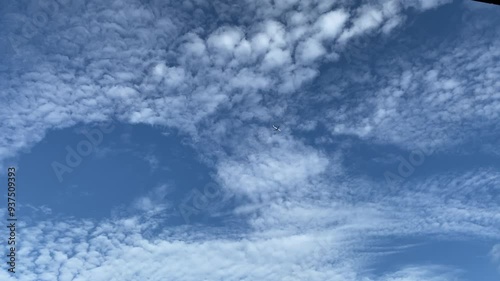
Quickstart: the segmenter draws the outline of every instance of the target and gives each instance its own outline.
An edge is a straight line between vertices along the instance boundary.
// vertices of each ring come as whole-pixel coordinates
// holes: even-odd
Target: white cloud
[[[194,34],[189,34],[185,36],[191,39],[189,41],[183,45],[183,47],[186,51],[189,54],[197,56],[203,56],[206,52],[206,46],[204,41],[196,35]]]
[[[167,70],[167,68],[164,63],[159,63],[153,67],[153,73],[155,76],[162,77],[166,74]]]
[[[305,64],[308,64],[314,61],[320,57],[326,54],[326,50],[323,46],[321,42],[315,39],[311,38],[309,38],[303,43],[298,47],[298,53],[299,51],[297,58],[302,62]]]
[[[284,139],[280,140],[274,140],[268,136],[267,144],[258,145],[259,149],[254,148],[256,152],[249,151],[245,148],[244,143],[240,143],[239,148],[246,159],[244,162],[238,161],[228,158],[220,163],[218,169],[218,175],[226,187],[236,193],[242,193],[252,198],[267,200],[274,195],[279,194],[285,194],[291,190],[301,187],[309,182],[313,178],[322,174],[325,170],[329,163],[328,159],[320,153],[310,148],[297,144],[292,141]],[[261,137],[266,138],[265,134]]]
[[[252,49],[256,51],[254,52],[261,53],[265,52],[268,50],[271,40],[271,39],[267,34],[263,33],[258,33],[252,37],[251,42]]]
[[[91,123],[117,116],[122,122],[164,125],[188,134],[197,141],[199,156],[210,160],[223,186],[251,201],[232,214],[251,229],[239,232],[232,228],[214,229],[202,226],[198,228],[169,226],[155,239],[146,240],[142,234],[147,228],[159,229],[163,221],[152,218],[173,207],[161,200],[169,192],[162,187],[136,200],[130,208],[139,214],[110,221],[67,220],[64,224],[44,221],[21,228],[24,237],[19,280],[53,280],[56,274],[62,280],[147,280],[354,280],[454,280],[456,271],[437,267],[407,267],[376,277],[365,275],[371,258],[354,250],[369,247],[365,244],[376,236],[436,235],[465,235],[498,239],[498,205],[487,199],[498,180],[488,171],[481,171],[480,175],[443,175],[423,183],[409,182],[399,195],[383,197],[376,191],[381,185],[361,176],[354,178],[346,175],[344,165],[351,160],[321,150],[322,146],[307,146],[294,128],[309,130],[326,128],[332,135],[323,139],[336,145],[338,135],[350,134],[381,143],[412,146],[445,144],[452,137],[445,134],[457,131],[452,122],[498,119],[496,49],[481,48],[497,39],[475,37],[464,45],[454,46],[442,54],[437,49],[429,61],[421,61],[414,56],[430,47],[424,43],[413,51],[393,58],[381,55],[374,66],[356,65],[343,68],[341,80],[329,75],[332,92],[325,93],[322,87],[314,88],[314,95],[300,87],[319,76],[318,63],[338,57],[338,44],[348,49],[351,41],[368,33],[391,32],[405,20],[405,7],[432,8],[445,2],[414,1],[408,4],[395,1],[376,1],[357,10],[343,2],[322,1],[261,1],[251,4],[227,26],[219,27],[210,19],[192,18],[194,8],[205,11],[205,6],[190,1],[183,9],[159,3],[150,11],[145,11],[126,1],[114,2],[113,10],[90,3],[75,17],[57,17],[53,28],[46,31],[47,40],[57,42],[67,33],[55,30],[73,22],[81,24],[80,33],[89,33],[87,43],[69,42],[61,54],[49,44],[39,46],[43,59],[24,72],[0,77],[0,84],[5,86],[5,101],[0,104],[0,117],[7,122],[0,124],[0,160],[10,157],[42,140],[46,132],[55,128],[66,128],[83,121]],[[435,188],[443,186],[448,190],[461,189],[451,201],[441,200]],[[271,135],[265,124],[283,119],[283,134]],[[466,199],[465,186],[480,189],[474,200]],[[354,104],[338,103],[337,97],[350,97]],[[0,280],[14,280],[1,271]],[[346,84],[355,85],[356,91],[347,91]],[[96,19],[105,21],[96,29]],[[155,158],[145,158],[154,166]],[[428,189],[415,191],[422,184]],[[226,115],[217,115],[219,109]]]
[[[357,36],[373,29],[381,25],[384,17],[383,13],[379,9],[372,6],[363,6],[358,9],[358,15],[353,21],[353,26],[343,32],[340,36],[339,41],[344,42],[348,40],[352,37]]]
[[[221,51],[225,51],[231,53],[232,53],[234,49],[243,37],[242,33],[239,29],[235,28],[231,28],[227,27],[228,28],[221,28],[216,31],[212,34],[210,36],[207,41],[208,45],[216,48]]]
[[[319,32],[320,37],[324,39],[332,39],[336,37],[342,30],[349,16],[345,11],[341,10],[336,10],[324,14],[317,20],[316,25],[320,31]]]
[[[265,69],[278,67],[282,66],[291,62],[291,58],[290,54],[288,50],[276,49],[272,49],[265,55],[264,59],[263,66]]]
[[[412,267],[408,267],[396,272],[386,275],[377,280],[384,281],[416,281],[420,280],[439,281],[454,281],[459,280],[460,271],[455,269],[449,268],[442,266],[414,266]]]
[[[214,104],[189,106],[185,103],[178,109],[171,109],[181,101],[175,95],[190,93],[195,89],[205,89],[208,83],[219,85],[220,94],[228,97],[217,100],[231,100],[233,89],[227,85],[227,80],[244,71],[255,77],[266,77],[268,81],[259,84],[268,90],[276,88],[282,93],[294,91],[304,83],[315,77],[315,62],[325,56],[333,60],[338,55],[326,49],[321,40],[336,37],[340,32],[352,7],[348,6],[332,9],[334,4],[331,0],[320,3],[313,1],[298,2],[286,1],[275,4],[263,0],[238,10],[242,12],[253,11],[257,20],[249,25],[228,25],[216,28],[204,35],[199,28],[184,20],[188,18],[196,22],[201,19],[193,18],[189,12],[167,5],[155,7],[141,6],[124,1],[116,4],[115,13],[92,6],[75,6],[75,10],[82,9],[73,21],[81,25],[76,29],[69,29],[62,33],[51,31],[67,26],[69,18],[54,18],[50,29],[46,30],[49,43],[77,31],[86,35],[85,42],[76,41],[71,43],[77,51],[79,42],[86,45],[82,50],[89,62],[85,67],[85,75],[75,75],[63,69],[71,69],[73,64],[83,65],[82,56],[76,51],[62,56],[49,44],[39,46],[48,50],[44,64],[35,66],[30,73],[22,76],[19,81],[11,80],[12,94],[19,98],[10,99],[8,104],[15,118],[21,122],[18,127],[36,131],[35,135],[43,135],[44,131],[54,127],[63,128],[84,119],[88,122],[105,119],[112,115],[120,116],[120,120],[130,120],[152,124],[161,123],[181,129],[188,128],[191,133],[196,122],[217,108]],[[391,1],[381,1],[379,5],[361,9],[350,30],[359,34],[380,25],[380,14],[384,14],[384,19],[402,13],[401,6]],[[44,117],[45,124],[33,127],[35,123],[18,116],[23,108],[33,116],[42,114],[43,104],[41,99],[31,99],[26,103],[21,103],[24,97],[42,90],[48,93],[68,93],[67,99],[59,103],[52,102],[61,98],[49,98],[46,106],[57,107]],[[18,140],[16,146],[21,147],[33,145],[36,140],[28,141],[25,135],[16,130],[11,135]],[[154,95],[154,91],[161,91],[163,95],[174,95],[163,102],[145,102],[145,98]],[[153,74],[151,79],[143,79],[138,85],[134,77],[140,77],[149,70]],[[97,24],[90,20],[96,17],[107,18],[103,23]],[[277,72],[278,76],[269,76],[267,71],[275,71],[277,67],[286,70]],[[284,14],[290,14],[288,23],[283,22],[280,18]],[[226,12],[237,12],[236,6],[230,6]],[[176,114],[190,109],[192,114]],[[1,158],[9,157],[10,153],[5,152]],[[261,87],[255,87],[254,91],[265,90]],[[31,79],[37,83],[22,83]],[[103,89],[107,95],[97,95]],[[393,23],[384,30],[393,29]],[[138,19],[131,23],[128,18]],[[292,55],[299,61],[294,63]],[[256,106],[253,110],[263,111]],[[293,11],[296,4],[300,8]],[[75,56],[70,61],[67,56]],[[157,107],[150,109],[151,103]],[[188,118],[194,114],[197,118]],[[119,98],[119,103],[113,100]],[[7,145],[4,139],[1,143]]]
[[[121,86],[114,86],[110,88],[108,92],[107,92],[110,97],[115,98],[127,99],[132,98],[137,95],[138,95],[138,92],[134,89],[129,87]]]
[[[499,270],[500,270],[500,244],[496,244],[492,249],[490,253],[490,256],[494,264],[495,263],[497,265]]]

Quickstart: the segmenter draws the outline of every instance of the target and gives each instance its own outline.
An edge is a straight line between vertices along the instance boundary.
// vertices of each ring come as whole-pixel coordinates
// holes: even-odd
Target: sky
[[[7,225],[7,168],[16,167],[16,273],[8,272],[8,228],[2,227],[3,253],[0,280],[76,280],[291,281],[295,280],[396,281],[491,281],[500,279],[500,69],[500,6],[463,0],[311,0],[161,1],[157,0],[73,1],[63,0],[3,1],[0,9],[0,181],[4,183],[0,211]]]

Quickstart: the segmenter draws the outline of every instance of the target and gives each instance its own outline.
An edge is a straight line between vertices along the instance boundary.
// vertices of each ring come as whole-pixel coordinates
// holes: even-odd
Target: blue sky
[[[500,7],[471,1],[425,0],[336,1],[332,0],[181,1],[79,1],[13,1],[0,6],[0,130],[0,168],[17,167],[18,241],[16,274],[9,274],[3,262],[0,280],[242,280],[452,281],[472,280],[491,281],[500,279],[500,99],[500,19]],[[272,124],[281,125],[282,132],[273,131]],[[6,203],[0,209],[6,216]],[[7,182],[3,171],[0,181]]]

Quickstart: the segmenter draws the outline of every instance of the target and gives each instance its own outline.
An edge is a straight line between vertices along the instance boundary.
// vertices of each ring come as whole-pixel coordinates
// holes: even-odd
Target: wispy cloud
[[[500,244],[496,244],[492,249],[490,253],[491,258],[494,263],[499,265],[499,271],[500,269]]]
[[[239,206],[231,211],[239,227],[229,228],[202,225],[164,226],[166,220],[175,216],[173,203],[163,199],[174,188],[164,184],[129,205],[116,209],[111,220],[95,221],[71,218],[59,223],[46,220],[23,225],[20,234],[23,238],[19,278],[0,272],[1,280],[81,280],[137,279],[168,280],[458,280],[460,272],[451,267],[412,265],[375,275],[368,272],[377,252],[372,243],[376,238],[438,235],[449,238],[458,235],[499,239],[498,172],[483,167],[467,172],[440,172],[427,178],[411,177],[388,196],[385,184],[368,177],[348,174],[350,138],[337,147],[339,138],[345,137],[407,149],[432,147],[436,151],[447,151],[477,135],[484,136],[499,118],[498,49],[493,48],[500,38],[497,30],[470,35],[481,26],[465,27],[457,31],[457,39],[438,44],[396,38],[408,17],[440,6],[451,1],[362,1],[356,6],[346,1],[261,1],[230,3],[187,2],[181,5],[152,1],[147,6],[135,1],[116,1],[110,6],[95,1],[64,6],[29,43],[18,46],[14,59],[26,56],[32,63],[0,74],[0,85],[4,90],[0,107],[0,160],[4,161],[41,141],[49,130],[67,128],[82,122],[91,124],[116,118],[119,122],[160,126],[181,131],[214,172],[215,184],[237,196]],[[375,56],[369,64],[348,49],[359,40],[369,39],[377,35],[379,51],[392,41],[395,46]],[[153,149],[141,157],[153,170],[160,165]],[[312,145],[305,135],[317,129],[326,132]],[[274,135],[268,126],[275,122],[283,123],[283,133]],[[9,26],[7,33],[14,34],[21,26]],[[352,54],[347,65],[341,63],[347,54]],[[497,247],[492,250],[493,260],[498,260]],[[479,17],[470,9],[465,16]],[[157,235],[144,233],[153,228]]]

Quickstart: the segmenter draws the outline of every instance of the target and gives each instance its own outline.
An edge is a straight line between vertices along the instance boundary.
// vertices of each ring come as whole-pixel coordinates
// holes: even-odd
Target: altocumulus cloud
[[[185,3],[121,1],[61,5],[57,15],[52,16],[43,29],[43,36],[35,36],[27,44],[16,46],[15,60],[25,55],[30,63],[0,74],[0,84],[4,89],[1,106],[0,160],[4,161],[41,141],[48,131],[70,127],[80,123],[96,123],[114,118],[124,123],[159,125],[178,130],[190,137],[197,150],[216,172],[213,179],[244,201],[233,211],[246,227],[222,230],[205,225],[164,227],[155,238],[144,238],[143,231],[162,225],[145,209],[161,212],[171,206],[156,199],[168,192],[164,185],[133,203],[136,214],[120,214],[116,219],[99,221],[70,219],[57,223],[46,220],[22,225],[19,236],[24,240],[18,254],[24,258],[16,277],[0,271],[1,280],[78,280],[360,280],[369,281],[458,280],[461,272],[454,268],[436,265],[412,265],[376,275],[366,272],[379,256],[366,250],[380,237],[439,234],[445,237],[459,235],[498,240],[499,206],[493,199],[499,179],[498,173],[484,168],[465,174],[443,173],[423,181],[416,179],[406,182],[399,193],[382,196],[383,184],[368,177],[353,177],[346,173],[345,162],[349,160],[341,147],[332,152],[325,147],[316,147],[290,132],[274,135],[260,126],[281,118],[306,132],[321,124],[330,137],[346,136],[407,148],[430,146],[445,150],[464,141],[473,132],[486,130],[480,124],[490,125],[497,121],[499,112],[497,50],[489,47],[498,43],[498,31],[474,35],[472,40],[455,40],[433,52],[425,52],[426,44],[396,58],[380,57],[373,66],[353,63],[335,85],[312,90],[308,85],[321,75],[320,67],[325,63],[336,64],[354,41],[369,36],[388,36],[402,28],[409,13],[424,13],[451,1],[359,1],[357,7],[345,1],[271,1],[259,0],[234,3],[191,1]],[[335,98],[356,99],[354,104],[340,105]],[[470,188],[481,191],[473,200],[467,195]],[[38,3],[24,3],[29,11],[38,9]],[[18,33],[21,26],[12,24],[7,32]],[[442,196],[441,189],[460,191]],[[315,102],[325,105],[311,112]],[[494,260],[498,258],[496,247],[491,252]],[[420,52],[427,54],[420,60],[416,54]],[[461,31],[468,35],[475,27]],[[350,86],[360,90],[350,94]]]

